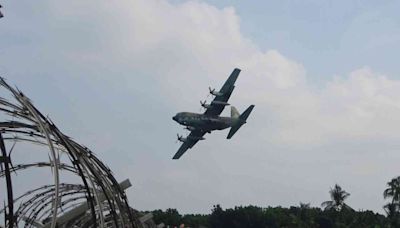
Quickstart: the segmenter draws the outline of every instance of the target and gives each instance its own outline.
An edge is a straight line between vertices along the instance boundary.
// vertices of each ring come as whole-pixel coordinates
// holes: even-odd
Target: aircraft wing
[[[214,100],[210,103],[211,107],[210,107],[206,110],[204,114],[207,115],[217,116],[221,114],[225,107],[226,106],[220,103],[221,102],[227,102],[229,99],[233,91],[235,86],[234,85],[238,77],[241,70],[237,68],[235,68],[220,90],[219,93],[223,94],[219,96],[215,96]]]
[[[173,157],[173,159],[179,159],[187,150],[191,148],[204,136],[206,132],[198,130],[193,130],[186,139],[185,143],[184,141],[183,143],[177,152]]]

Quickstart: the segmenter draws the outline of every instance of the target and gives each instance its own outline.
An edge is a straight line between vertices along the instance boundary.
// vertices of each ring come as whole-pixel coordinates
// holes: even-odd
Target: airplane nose
[[[177,121],[177,117],[175,116],[171,118],[175,121]]]

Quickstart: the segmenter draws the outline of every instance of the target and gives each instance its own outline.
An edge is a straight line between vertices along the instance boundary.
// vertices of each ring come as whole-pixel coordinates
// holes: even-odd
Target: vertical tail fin
[[[240,115],[236,108],[233,106],[231,106],[231,118],[235,118],[235,119],[240,117]]]
[[[233,138],[232,137],[239,129],[243,124],[245,124],[247,119],[255,106],[254,105],[250,105],[238,118],[239,118],[239,120],[235,125],[231,127],[231,129],[228,134],[227,139]],[[232,106],[231,113],[232,118],[233,116],[233,110],[238,111],[233,107]]]

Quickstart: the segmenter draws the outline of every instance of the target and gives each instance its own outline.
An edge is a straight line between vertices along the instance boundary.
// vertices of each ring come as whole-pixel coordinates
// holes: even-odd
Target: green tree
[[[391,198],[393,203],[399,204],[400,202],[400,176],[395,178],[394,178],[389,182],[387,184],[388,188],[383,192],[384,199]]]
[[[256,206],[239,206],[232,208],[222,209],[220,205],[215,205],[210,215],[191,214],[182,216],[174,209],[170,209],[165,211],[159,210],[153,211],[154,221],[158,224],[162,222],[173,227],[183,223],[189,227],[197,228],[201,227],[220,228],[265,228],[286,227],[307,228],[311,227],[316,228],[320,227],[327,228],[384,228],[389,228],[400,227],[396,216],[394,217],[386,216],[366,210],[367,211],[344,210],[340,211],[332,210],[322,210],[316,207],[310,207],[310,205],[301,203],[300,206],[292,206],[288,208],[280,207],[268,207],[264,208]],[[393,211],[393,208],[387,208],[389,209]]]
[[[178,226],[180,223],[182,217],[176,209],[169,208],[164,212],[161,210],[156,210],[152,212],[154,217],[153,217],[155,222],[158,224],[161,223],[163,223],[167,225],[173,225]]]
[[[399,227],[397,226],[400,225],[400,176],[395,178],[394,178],[390,181],[387,184],[388,188],[384,190],[383,195],[385,200],[386,199],[391,199],[391,202],[385,205],[384,209],[390,222],[391,226],[395,227]]]
[[[387,204],[383,207],[386,213],[388,218],[391,218],[396,216],[399,210],[399,205],[394,203],[389,203]]]
[[[323,206],[325,210],[330,210],[341,211],[344,209],[352,209],[347,205],[344,203],[345,199],[351,195],[344,190],[337,184],[335,184],[334,188],[329,191],[329,192],[331,199],[330,201],[326,201],[321,204],[322,208]]]

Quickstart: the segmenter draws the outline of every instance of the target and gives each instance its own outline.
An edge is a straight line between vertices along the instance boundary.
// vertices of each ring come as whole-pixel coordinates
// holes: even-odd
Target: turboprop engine
[[[209,89],[209,93],[214,96],[221,96],[224,94],[220,92],[218,92],[214,89],[216,88],[212,89],[210,86]]]
[[[210,108],[212,106],[210,104],[206,104],[206,99],[204,102],[200,101],[201,106],[206,109]]]
[[[229,103],[221,101],[212,101],[211,104],[220,105],[227,106],[231,105]]]
[[[203,137],[189,136],[186,138],[197,140],[205,140],[205,138]]]
[[[184,129],[191,131],[197,130],[196,129],[196,128],[191,126],[186,126]]]
[[[189,139],[198,140],[205,140],[205,138],[203,137],[190,136],[190,135],[186,137],[180,136],[182,135],[177,134],[177,140],[181,142],[185,142]]]
[[[184,142],[186,142],[187,138],[184,137],[178,134],[177,135],[177,141]]]
[[[230,104],[226,102],[220,101],[213,101],[209,104],[206,104],[206,101],[200,101],[201,106],[206,109],[210,109],[209,108],[213,106],[211,105],[216,105],[229,106]]]

